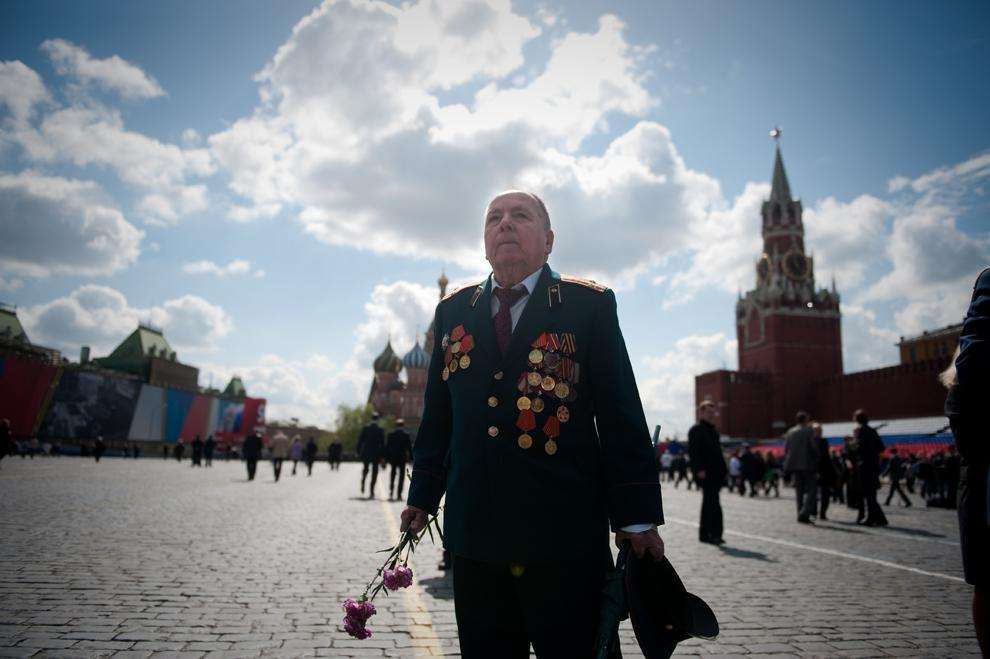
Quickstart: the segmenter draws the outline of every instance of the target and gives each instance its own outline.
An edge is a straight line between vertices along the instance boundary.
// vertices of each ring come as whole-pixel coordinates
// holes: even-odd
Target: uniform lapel
[[[510,364],[519,357],[522,352],[528,352],[531,344],[539,332],[545,330],[550,318],[547,291],[552,279],[557,276],[548,265],[544,265],[542,272],[527,302],[510,340],[507,350],[502,360],[503,364]]]
[[[494,326],[491,314],[491,299],[492,279],[490,275],[485,284],[484,290],[472,309],[470,322],[471,332],[475,337],[477,345],[488,354],[492,361],[496,363],[500,361],[501,357],[494,331]]]

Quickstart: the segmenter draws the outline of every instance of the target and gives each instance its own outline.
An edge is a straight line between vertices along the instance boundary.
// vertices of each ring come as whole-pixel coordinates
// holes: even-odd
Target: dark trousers
[[[282,458],[273,458],[272,462],[274,474],[274,479],[276,482],[279,480],[284,459]]]
[[[247,468],[248,480],[254,480],[255,477],[258,459],[256,458],[245,458],[246,466]]]
[[[794,471],[792,475],[794,485],[798,515],[799,518],[804,519],[808,518],[815,513],[816,501],[817,473],[808,471]]]
[[[361,492],[365,493],[365,483],[370,467],[371,471],[370,494],[373,497],[377,480],[379,465],[377,460],[371,461],[364,461],[361,482]]]
[[[701,517],[699,529],[699,540],[704,541],[717,540],[722,539],[723,531],[723,515],[719,497],[721,484],[708,484],[707,479],[700,484],[703,496],[702,498]]]
[[[397,496],[400,500],[403,495],[405,476],[405,472],[406,462],[397,462],[391,463],[390,476],[390,496],[392,496],[394,489],[397,474],[398,472],[398,485]]]
[[[314,462],[314,458],[307,458],[306,461],[307,471],[307,475],[310,476],[312,475],[312,470]]]
[[[860,485],[863,497],[867,525],[887,525],[887,520],[877,500],[877,494],[878,476],[875,472],[861,471],[860,476]]]
[[[602,560],[562,560],[556,563],[526,565],[513,567],[506,563],[486,563],[454,555],[453,562],[453,582],[456,618],[461,652],[464,659],[528,659],[530,643],[539,659],[580,659],[593,657],[601,604],[602,581],[609,564]]]
[[[830,485],[822,483],[819,483],[819,493],[820,497],[819,506],[819,519],[826,519],[826,513],[832,498],[832,489]]]
[[[886,500],[885,505],[890,505],[891,500],[896,492],[900,497],[902,501],[905,505],[911,505],[910,499],[909,499],[901,488],[899,479],[891,479],[889,492]]]

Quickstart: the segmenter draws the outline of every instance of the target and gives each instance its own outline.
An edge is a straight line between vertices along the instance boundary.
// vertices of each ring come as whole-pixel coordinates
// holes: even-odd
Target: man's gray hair
[[[522,194],[532,199],[537,205],[540,212],[544,220],[546,230],[551,231],[551,223],[547,207],[541,198],[533,192],[517,189],[509,189],[499,193],[493,197],[493,200],[507,194]]]

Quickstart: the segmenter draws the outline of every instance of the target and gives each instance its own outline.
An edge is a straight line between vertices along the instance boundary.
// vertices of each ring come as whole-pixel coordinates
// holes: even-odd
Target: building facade
[[[830,288],[816,287],[813,257],[806,252],[802,203],[792,196],[778,144],[774,165],[771,194],[761,207],[763,248],[755,264],[756,286],[736,301],[736,320],[739,371],[717,370],[696,376],[696,405],[705,400],[714,401],[719,411],[719,430],[727,436],[739,438],[766,438],[778,436],[792,424],[796,411],[805,410],[814,418],[825,422],[848,420],[856,408],[866,408],[874,418],[896,418],[940,416],[945,395],[936,375],[948,365],[958,337],[958,327],[953,339],[949,328],[931,334],[931,340],[913,339],[901,342],[901,365],[850,374],[843,373],[840,298],[833,279]],[[929,349],[928,343],[946,342],[946,347]]]

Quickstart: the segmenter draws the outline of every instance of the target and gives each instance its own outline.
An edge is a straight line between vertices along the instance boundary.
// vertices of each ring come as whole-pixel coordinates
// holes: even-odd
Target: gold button
[[[498,406],[498,402],[499,402],[497,397],[495,396],[490,396],[488,399],[488,405],[493,408]]]
[[[499,371],[494,374],[494,379],[497,380],[502,380],[504,375],[502,371]]]
[[[499,433],[499,429],[495,426],[491,426],[488,430],[488,433],[490,437],[497,437]]]

